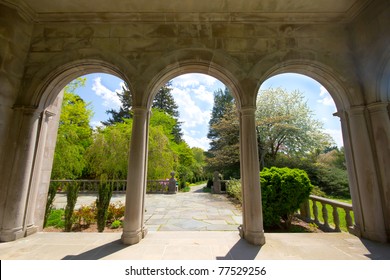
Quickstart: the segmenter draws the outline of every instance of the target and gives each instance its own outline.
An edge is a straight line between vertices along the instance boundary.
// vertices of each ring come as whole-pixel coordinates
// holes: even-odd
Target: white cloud
[[[195,97],[200,100],[203,101],[207,102],[210,106],[212,106],[214,102],[214,96],[212,92],[207,90],[205,86],[204,85],[200,85],[198,88],[193,90],[194,94],[195,92]]]
[[[94,130],[95,129],[98,127],[103,127],[104,125],[100,122],[102,121],[91,121],[90,124]]]
[[[96,95],[100,96],[103,100],[103,101],[102,105],[108,108],[119,109],[121,105],[120,99],[119,98],[116,93],[116,90],[112,91],[103,85],[101,81],[101,77],[94,78],[94,82],[92,88]],[[122,89],[121,87],[117,90],[119,91]]]
[[[320,88],[320,97],[324,97],[321,99],[317,100],[317,102],[323,104],[325,106],[331,106],[335,107],[335,106],[334,102],[332,98],[326,89],[322,86]]]
[[[342,147],[343,146],[343,142],[342,133],[340,129],[324,129],[323,132],[328,134],[333,138],[336,143],[336,144],[338,147]]]
[[[179,108],[180,117],[180,121],[183,121],[182,128],[193,128],[199,125],[208,125],[209,120],[211,115],[211,111],[207,110],[208,111],[203,111],[194,101],[189,93],[185,90],[177,88],[173,88],[172,93],[177,104]]]
[[[210,76],[203,74],[192,73],[188,74],[184,74],[177,77],[173,79],[173,86],[176,87],[195,87],[204,84],[211,87],[215,84],[218,80],[211,76]]]
[[[206,137],[199,138],[195,138],[188,135],[184,135],[183,138],[190,147],[197,147],[201,148],[206,151],[209,149],[210,140]]]

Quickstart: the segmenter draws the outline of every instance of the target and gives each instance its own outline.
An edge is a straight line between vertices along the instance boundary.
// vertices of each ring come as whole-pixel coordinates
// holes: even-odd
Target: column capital
[[[364,114],[366,110],[366,106],[361,105],[359,106],[355,106],[351,107],[347,110],[346,111],[349,115],[353,116],[357,116],[364,115]]]
[[[150,112],[150,110],[148,108],[139,106],[133,106],[131,110],[133,111],[134,115],[144,115]]]
[[[388,110],[390,103],[388,102],[378,102],[374,103],[367,105],[367,107],[370,113],[384,112],[388,112]]]
[[[24,115],[29,115],[39,117],[41,112],[38,108],[37,106],[31,106],[21,105],[15,104],[12,109],[17,112],[19,112],[23,114]]]
[[[243,116],[247,116],[254,115],[256,111],[256,107],[254,106],[244,106],[246,107],[241,107],[239,110],[240,112]]]

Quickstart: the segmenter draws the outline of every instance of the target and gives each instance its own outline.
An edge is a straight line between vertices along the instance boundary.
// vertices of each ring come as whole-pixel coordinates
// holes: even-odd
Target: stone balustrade
[[[338,210],[341,209],[345,214],[345,220],[346,228],[350,233],[355,234],[354,230],[353,213],[353,209],[351,204],[349,204],[329,199],[317,196],[310,195],[309,200],[302,204],[299,213],[300,217],[308,222],[312,222],[316,224],[321,228],[327,231],[334,231],[339,232],[341,231],[340,222],[340,215]],[[330,205],[331,211],[326,207]],[[320,210],[322,215],[318,214]],[[332,224],[330,221],[330,217],[332,221]]]
[[[89,192],[93,193],[98,191],[98,187],[101,182],[100,180],[51,180],[50,183],[52,185],[56,185],[57,189],[57,192],[61,193],[62,192],[66,192],[67,186],[71,184],[79,184],[80,187],[79,192],[83,193],[87,193]],[[176,193],[176,180],[165,179],[167,180],[147,180],[147,193]],[[118,193],[122,192],[126,192],[127,182],[126,180],[108,180],[107,183],[111,183],[113,186],[113,192]],[[174,191],[172,191],[172,188],[169,188],[170,184],[174,184]]]

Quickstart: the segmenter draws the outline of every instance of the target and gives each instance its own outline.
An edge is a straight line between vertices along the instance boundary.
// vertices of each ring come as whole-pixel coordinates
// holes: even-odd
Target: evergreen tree
[[[226,112],[230,110],[234,103],[233,97],[227,87],[225,87],[225,90],[219,89],[214,92],[214,105],[212,111],[211,118],[209,122],[209,132],[207,136],[211,141],[210,146],[210,150],[216,149],[216,142],[220,136],[218,130],[216,130],[214,126],[222,119]]]
[[[177,144],[182,141],[181,123],[178,120],[179,114],[178,107],[173,98],[171,92],[171,82],[169,82],[161,88],[158,92],[153,101],[152,108],[159,109],[165,112],[169,115],[175,118],[176,124],[172,130],[172,135],[174,136],[174,140]],[[117,92],[117,94],[120,99],[122,105],[118,111],[113,109],[107,110],[106,113],[112,115],[106,122],[102,122],[104,125],[109,126],[118,123],[123,123],[124,119],[128,119],[132,118],[132,98],[130,90],[126,86],[122,88],[122,93]]]
[[[118,92],[116,93],[120,99],[122,105],[118,111],[113,109],[107,110],[106,113],[111,115],[107,121],[102,123],[107,126],[112,125],[116,123],[123,123],[124,119],[128,119],[132,118],[132,110],[131,112],[132,104],[132,98],[130,90],[126,86],[122,86],[122,92]]]
[[[178,109],[178,107],[171,93],[172,87],[171,89],[171,84],[170,80],[167,84],[160,88],[160,89],[155,97],[153,101],[152,108],[158,109],[163,111],[174,118],[176,121],[176,123],[172,130],[172,134],[174,137],[174,141],[177,143],[183,142],[182,137],[183,135],[181,131],[181,122],[178,121],[179,114]]]
[[[177,119],[179,116],[178,107],[174,100],[174,99],[171,93],[172,89],[171,84],[170,80],[167,84],[160,88],[153,101],[152,108],[154,108],[159,109],[164,111],[171,116]]]

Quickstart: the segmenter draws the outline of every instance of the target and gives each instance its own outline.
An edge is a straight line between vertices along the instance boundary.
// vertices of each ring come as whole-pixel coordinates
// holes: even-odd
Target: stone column
[[[148,127],[149,123],[149,111],[145,108],[133,108],[134,113],[133,118],[132,136],[130,146],[130,151],[128,169],[125,211],[124,226],[123,225],[122,243],[130,245],[140,242],[142,238],[146,235],[147,231],[144,225],[144,202],[146,190],[147,160]]]
[[[368,239],[377,241],[386,242],[386,238],[385,223],[383,213],[382,202],[376,167],[376,163],[374,157],[374,142],[370,137],[370,133],[366,116],[366,108],[361,106],[351,108],[348,112],[348,125],[350,152],[350,158],[354,171],[350,172],[354,177],[351,186],[353,197],[353,206],[358,218],[357,224],[360,230],[361,236]]]
[[[42,169],[45,153],[44,153],[46,145],[48,126],[49,121],[55,114],[49,111],[45,111],[40,121],[40,132],[38,132],[37,143],[37,151],[34,160],[33,164],[32,179],[30,183],[29,190],[29,194],[27,203],[26,208],[26,219],[24,225],[24,230],[27,236],[38,231],[38,226],[35,222],[35,215],[36,207],[38,192],[40,185]]]
[[[243,223],[240,234],[245,239],[249,242],[256,245],[261,245],[265,244],[265,239],[263,225],[262,207],[260,181],[259,174],[260,170],[259,165],[258,146],[257,141],[255,121],[255,107],[248,107],[240,109],[240,142],[241,174],[243,203]]]
[[[375,148],[375,152],[377,164],[377,173],[379,178],[380,194],[383,213],[385,224],[387,238],[387,242],[390,242],[390,176],[389,178],[390,170],[390,129],[389,106],[389,102],[384,102],[382,103],[377,103],[368,105],[368,109],[370,116],[373,139]]]
[[[29,196],[29,187],[31,182],[33,162],[36,151],[37,136],[40,113],[34,108],[24,107],[23,106],[14,108],[14,116],[11,133],[8,137],[8,142],[6,154],[8,161],[8,165],[4,167],[2,179],[6,189],[5,193],[4,204],[0,206],[2,210],[0,240],[4,242],[16,240],[25,236],[25,230],[24,225],[26,217],[26,207]]]
[[[353,154],[349,124],[348,115],[345,111],[341,111],[334,114],[340,118],[341,125],[345,154],[348,175],[349,181],[349,185],[351,196],[353,203],[354,221],[354,225],[353,234],[360,237],[361,233],[360,230],[363,219],[363,213],[361,207],[361,202],[357,176],[354,162],[355,160]]]

